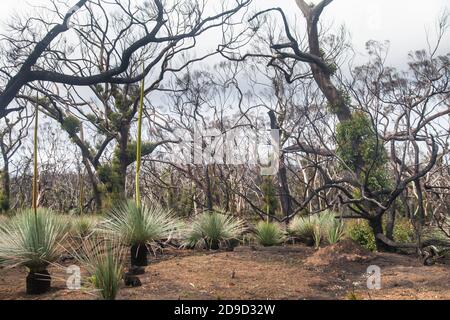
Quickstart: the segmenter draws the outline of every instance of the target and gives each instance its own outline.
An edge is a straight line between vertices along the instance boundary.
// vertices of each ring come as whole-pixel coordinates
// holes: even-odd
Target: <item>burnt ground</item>
[[[389,253],[370,253],[348,240],[319,250],[301,245],[268,248],[240,247],[233,252],[208,252],[167,249],[162,256],[152,257],[144,275],[139,276],[143,286],[136,288],[121,288],[118,299],[180,299],[184,300],[201,299],[348,299],[350,295],[358,299],[450,299],[450,265],[444,264],[424,267],[416,257]],[[25,284],[26,270],[22,268],[0,269],[0,299],[97,299],[90,290],[71,291],[66,288],[65,283],[67,276],[64,268],[54,266],[49,269],[53,277],[52,292],[38,297],[25,295]],[[381,269],[382,290],[367,290],[366,285],[366,270],[369,265],[378,265]],[[72,264],[66,261],[65,266]]]

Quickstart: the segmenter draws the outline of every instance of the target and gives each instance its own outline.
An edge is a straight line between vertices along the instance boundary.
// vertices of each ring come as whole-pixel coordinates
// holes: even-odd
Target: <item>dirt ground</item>
[[[348,241],[318,250],[301,245],[269,248],[239,247],[233,252],[204,252],[167,249],[162,256],[152,257],[144,275],[139,276],[143,286],[136,288],[121,288],[118,299],[180,299],[184,300],[201,299],[348,299],[350,295],[358,299],[450,299],[450,265],[446,264],[423,266],[415,257],[395,254],[369,252]],[[22,268],[0,269],[0,299],[96,299],[95,294],[87,289],[72,291],[65,288],[66,276],[64,268],[55,266],[49,269],[53,277],[52,292],[35,298],[25,295],[25,284],[26,270]],[[367,279],[366,270],[369,265],[378,265],[381,269],[381,290],[368,290],[366,286]],[[70,261],[63,264],[70,265]]]

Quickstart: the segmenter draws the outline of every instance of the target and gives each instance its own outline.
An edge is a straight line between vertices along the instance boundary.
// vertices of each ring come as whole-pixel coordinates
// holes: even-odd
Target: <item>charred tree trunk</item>
[[[2,187],[2,196],[1,207],[0,209],[3,211],[8,211],[10,208],[10,197],[11,189],[10,182],[9,163],[9,159],[5,159],[4,162],[3,171],[1,175],[2,183],[1,181]]]
[[[213,197],[212,192],[211,181],[209,171],[209,166],[206,164],[204,168],[205,182],[205,188],[206,206],[208,211],[212,211],[213,209]]]
[[[369,225],[371,228],[375,237],[375,241],[377,250],[381,252],[387,252],[391,251],[392,247],[388,246],[388,245],[376,236],[379,234],[383,235],[384,234],[383,230],[382,221],[382,217],[383,216],[379,215],[375,217],[374,217],[369,220]]]
[[[290,190],[288,182],[287,171],[284,153],[281,153],[278,160],[279,164],[278,173],[278,191],[280,199],[283,215],[288,218],[292,212],[292,203]],[[281,136],[281,130],[275,115],[274,111],[270,110],[268,114],[270,119],[271,125],[271,130],[279,130]],[[289,224],[289,219],[286,219],[286,223]]]
[[[394,241],[394,229],[396,218],[396,210],[394,205],[393,205],[388,212],[387,218],[386,229],[386,234],[387,238],[393,241]]]
[[[129,124],[123,124],[120,131],[119,146],[118,162],[116,170],[117,170],[118,179],[116,188],[117,195],[120,200],[126,200],[126,177],[127,169],[129,161],[128,151],[129,135],[129,131],[130,129]]]

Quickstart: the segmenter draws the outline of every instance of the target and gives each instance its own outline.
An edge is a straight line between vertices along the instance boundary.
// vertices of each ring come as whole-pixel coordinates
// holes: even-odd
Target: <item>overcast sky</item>
[[[333,21],[336,26],[345,23],[352,36],[353,44],[358,52],[364,53],[364,45],[367,40],[391,40],[390,62],[396,65],[400,66],[406,62],[406,57],[409,51],[419,49],[425,49],[427,45],[426,40],[426,29],[433,35],[437,19],[445,9],[450,10],[450,0],[335,0],[326,10],[323,19],[329,22]],[[31,11],[30,4],[49,5],[49,0],[1,0],[0,29],[14,10],[21,12]],[[299,12],[294,0],[254,0],[254,6],[261,9],[280,5],[287,13]],[[443,43],[441,52],[450,52],[450,33]],[[75,4],[76,0],[70,0],[70,4]],[[213,2],[218,0],[210,0]]]

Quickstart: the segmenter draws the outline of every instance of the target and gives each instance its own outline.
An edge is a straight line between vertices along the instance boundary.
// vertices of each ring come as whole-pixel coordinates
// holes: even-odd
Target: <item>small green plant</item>
[[[119,243],[112,241],[107,241],[100,239],[95,239],[92,238],[83,240],[83,244],[79,253],[74,251],[74,255],[79,262],[84,266],[89,273],[88,283],[90,283],[98,293],[100,298],[106,300],[115,300],[116,297],[119,290],[120,283],[123,277],[124,270],[123,263],[124,252]]]
[[[82,239],[86,238],[92,235],[95,231],[95,229],[98,223],[98,218],[94,216],[90,216],[84,215],[82,216],[72,218],[71,225],[71,232],[70,232],[72,236]]]
[[[216,250],[220,248],[221,245],[225,245],[229,247],[239,242],[239,238],[245,230],[243,221],[230,215],[217,212],[204,212],[193,219],[187,231],[186,229],[186,237],[184,240],[183,246],[191,248],[204,248]]]
[[[333,219],[329,224],[327,228],[326,239],[329,244],[335,244],[342,240],[343,236],[344,238],[345,232],[344,224],[341,220]]]
[[[280,224],[273,223],[266,221],[260,221],[256,226],[255,238],[258,243],[263,246],[273,246],[281,244],[284,241],[285,237],[284,233],[279,225]]]
[[[320,214],[319,222],[322,230],[323,240],[330,244],[334,244],[340,241],[343,237],[345,233],[345,229],[342,220],[337,219],[337,213],[327,210]]]
[[[120,242],[131,247],[131,265],[142,266],[147,266],[147,255],[148,251],[147,246],[157,241],[170,239],[180,227],[180,223],[174,216],[170,210],[167,210],[158,205],[149,206],[144,204],[138,207],[134,201],[129,201],[110,210],[105,221],[99,225],[98,229],[105,234],[105,236],[111,239],[119,238]]]
[[[47,270],[48,265],[58,259],[62,251],[62,247],[58,244],[65,238],[67,227],[62,219],[49,210],[43,209],[37,209],[35,213],[34,210],[26,210],[16,215],[0,229],[0,263],[3,265],[21,265],[26,267],[30,270],[27,279],[27,293],[32,294],[39,294],[48,291],[50,287],[51,278]]]
[[[288,227],[288,233],[292,236],[296,238],[300,241],[309,245],[314,245],[314,229],[316,224],[318,220],[316,215],[311,216],[307,216],[305,217],[297,216],[293,218]]]
[[[402,219],[396,219],[393,232],[393,237],[395,242],[402,243],[410,243],[414,242],[415,234],[414,229],[411,223],[408,219],[404,218],[400,218]]]
[[[322,242],[322,229],[320,225],[321,224],[318,224],[314,225],[313,240],[314,238],[314,246],[316,249],[320,248],[321,240]]]
[[[371,251],[375,251],[376,249],[375,236],[374,238],[373,232],[369,225],[367,221],[363,220],[357,220],[347,223],[346,233],[349,238],[367,249]]]
[[[344,227],[342,222],[336,219],[336,213],[327,210],[321,213],[304,217],[295,217],[288,226],[288,231],[290,235],[311,246],[314,245],[317,249],[323,241],[327,242],[329,244],[333,244],[339,242],[342,238],[344,234]]]
[[[355,289],[352,289],[354,290],[348,292],[346,296],[346,300],[363,300],[362,297],[359,296],[355,291]]]

